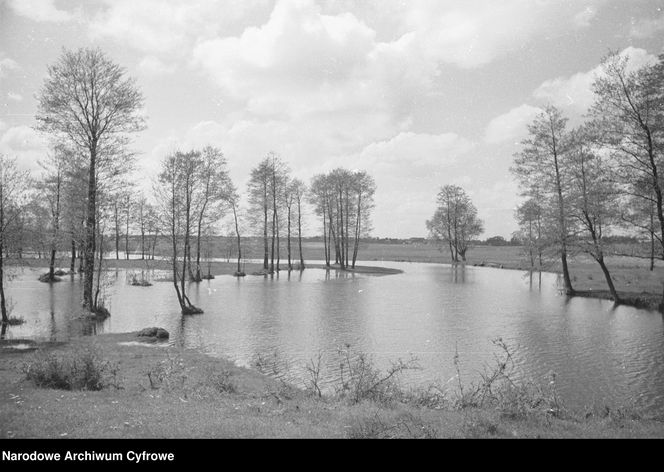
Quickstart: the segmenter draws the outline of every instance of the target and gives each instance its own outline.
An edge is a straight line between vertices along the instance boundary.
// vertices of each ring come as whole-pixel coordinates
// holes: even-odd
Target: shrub
[[[372,359],[366,353],[355,353],[350,349],[350,345],[346,345],[345,348],[339,350],[340,358],[340,375],[336,387],[337,393],[340,397],[349,399],[353,403],[358,403],[364,400],[370,400],[382,403],[387,403],[402,398],[404,394],[399,385],[398,378],[405,370],[418,369],[417,360],[413,358],[406,362],[399,359],[384,373],[375,367]]]
[[[501,355],[495,355],[495,365],[486,367],[480,375],[480,380],[472,383],[468,386],[464,386],[461,380],[459,356],[457,351],[454,358],[455,367],[457,371],[458,389],[456,405],[462,409],[467,407],[484,408],[497,408],[503,415],[515,418],[522,418],[535,414],[543,414],[559,417],[564,413],[563,408],[558,398],[555,380],[555,373],[550,374],[549,382],[545,386],[529,381],[517,380],[518,375],[513,361],[514,351],[500,337],[491,342],[500,349]]]
[[[210,377],[208,381],[210,385],[214,388],[214,390],[220,393],[237,393],[237,386],[235,382],[232,378],[232,372],[224,369],[224,370],[215,373]]]
[[[166,359],[153,366],[146,372],[151,388],[156,390],[163,387],[168,390],[184,389],[187,378],[187,374],[183,359],[175,357],[171,357],[169,353]]]
[[[350,439],[432,439],[437,437],[437,431],[432,427],[424,423],[412,414],[403,414],[391,421],[381,418],[379,412],[375,412],[372,416],[358,419],[353,422],[348,429],[347,436]]]
[[[101,390],[110,386],[120,388],[117,377],[118,371],[118,366],[102,359],[95,349],[89,348],[72,353],[61,355],[48,355],[41,351],[34,354],[30,360],[23,364],[22,370],[28,380],[33,381],[37,387],[69,390]]]

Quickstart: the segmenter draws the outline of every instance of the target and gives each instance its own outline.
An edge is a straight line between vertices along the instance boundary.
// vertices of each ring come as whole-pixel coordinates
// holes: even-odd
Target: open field
[[[288,385],[252,370],[238,367],[223,359],[212,358],[194,351],[164,345],[139,343],[135,334],[106,334],[76,339],[67,344],[46,344],[34,347],[39,351],[8,349],[1,343],[0,368],[0,438],[250,438],[256,437],[275,438],[365,438],[382,437],[429,438],[501,437],[586,438],[664,437],[664,422],[657,418],[645,419],[636,413],[598,405],[591,411],[550,414],[544,410],[462,407],[446,400],[426,404],[421,395],[395,396],[391,401],[362,400],[356,403],[335,395],[319,397],[309,391]],[[99,391],[40,388],[24,377],[25,366],[35,361],[38,351],[48,356],[76,355],[91,349],[116,369],[111,386]]]

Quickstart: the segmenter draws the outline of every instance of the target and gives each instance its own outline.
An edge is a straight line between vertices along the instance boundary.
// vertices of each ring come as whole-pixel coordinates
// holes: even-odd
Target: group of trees
[[[369,233],[371,229],[370,214],[374,204],[373,199],[376,188],[374,179],[364,171],[350,171],[346,169],[338,168],[328,173],[315,176],[311,184],[309,199],[315,209],[315,214],[322,218],[325,264],[330,267],[332,260],[332,247],[334,247],[334,263],[339,265],[342,269],[355,267],[358,253],[360,238]]]
[[[134,80],[99,49],[65,50],[51,67],[38,96],[37,127],[49,140],[51,152],[41,160],[42,172],[34,181],[6,156],[0,154],[0,303],[3,323],[8,318],[4,290],[4,255],[12,252],[21,258],[26,247],[49,259],[49,272],[40,278],[44,283],[57,281],[56,254],[71,251],[70,270],[74,273],[77,257],[83,278],[83,306],[96,314],[107,312],[100,297],[103,256],[114,241],[115,259],[139,252],[142,259],[155,257],[155,248],[160,235],[169,241],[174,287],[183,313],[199,313],[186,294],[186,283],[213,277],[202,273],[201,260],[212,253],[210,238],[221,219],[231,215],[237,247],[237,275],[241,275],[243,212],[240,194],[230,178],[224,154],[216,147],[172,152],[165,156],[151,195],[147,195],[131,180],[136,158],[129,148],[131,135],[144,129],[143,97]],[[280,270],[282,240],[285,235],[287,270],[304,269],[302,242],[305,207],[310,202],[322,213],[325,241],[334,241],[336,262],[343,268],[355,265],[361,235],[368,233],[375,183],[365,172],[351,172],[341,169],[315,179],[311,192],[302,181],[292,177],[288,164],[275,153],[270,153],[252,170],[247,190],[249,203],[247,219],[264,239],[264,271],[271,273]],[[331,255],[326,245],[325,256],[329,266]]]
[[[306,186],[301,180],[292,177],[288,164],[274,152],[270,153],[252,169],[248,187],[250,210],[250,218],[254,227],[262,229],[263,245],[263,269],[271,273],[280,270],[281,252],[281,242],[280,231],[286,230],[287,254],[287,270],[293,270],[293,252],[292,241],[296,229],[299,252],[299,268],[304,270],[304,260],[302,252],[302,213]]]
[[[522,142],[522,150],[516,154],[512,170],[519,182],[526,200],[516,211],[521,236],[528,250],[532,267],[537,262],[542,268],[542,254],[552,249],[560,258],[566,294],[575,294],[567,256],[580,251],[592,257],[600,266],[611,294],[616,302],[620,300],[606,263],[608,252],[606,237],[617,233],[638,234],[650,241],[650,266],[652,271],[656,252],[664,259],[663,169],[664,133],[664,54],[656,63],[633,69],[626,57],[613,53],[604,59],[601,72],[593,83],[595,102],[588,111],[585,122],[574,129],[569,129],[567,118],[555,107],[547,106],[528,127],[529,137]]]
[[[433,218],[425,223],[432,239],[439,241],[448,247],[452,263],[458,263],[460,257],[462,262],[466,262],[466,255],[470,242],[483,233],[483,222],[478,217],[476,208],[463,188],[456,185],[445,185],[439,192],[437,198],[437,205]]]
[[[166,228],[172,249],[172,272],[174,288],[183,314],[201,313],[201,310],[193,305],[186,294],[186,280],[200,282],[204,277],[201,270],[201,258],[204,229],[222,217],[228,204],[234,207],[237,198],[235,189],[228,174],[226,161],[222,152],[216,148],[208,146],[203,149],[186,152],[177,151],[167,155],[162,163],[162,169],[155,187],[155,194],[159,202],[158,213],[162,227]],[[194,257],[192,262],[192,250]]]

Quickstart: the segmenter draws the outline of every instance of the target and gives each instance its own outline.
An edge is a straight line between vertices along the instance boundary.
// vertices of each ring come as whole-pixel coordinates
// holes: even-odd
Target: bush
[[[23,364],[22,370],[28,380],[33,381],[37,387],[67,390],[90,390],[97,391],[112,386],[120,389],[117,379],[118,369],[117,365],[102,360],[96,350],[90,348],[69,354],[58,356],[39,352],[35,353],[30,360]]]
[[[237,387],[235,381],[231,378],[233,373],[227,370],[223,370],[215,373],[209,378],[209,383],[214,389],[216,391],[220,393],[237,393]]]
[[[349,399],[353,403],[358,403],[364,400],[370,400],[380,403],[388,403],[402,398],[404,394],[399,385],[398,380],[400,374],[407,370],[419,369],[415,359],[411,359],[407,362],[400,360],[394,363],[386,372],[382,372],[375,367],[372,359],[366,353],[355,353],[350,349],[350,345],[346,345],[339,353],[341,357],[340,368],[340,377],[337,383],[337,393],[340,397]]]
[[[432,427],[424,423],[412,414],[403,414],[391,421],[381,418],[379,412],[375,412],[373,416],[358,419],[353,422],[348,429],[347,436],[350,439],[434,439],[437,435],[437,431]]]
[[[168,353],[167,358],[153,366],[146,372],[150,385],[151,389],[155,390],[163,387],[167,390],[180,390],[184,389],[188,377],[183,358],[172,357]]]
[[[486,367],[480,375],[480,380],[472,383],[468,386],[464,386],[461,380],[459,356],[457,351],[454,358],[454,362],[457,372],[458,390],[456,406],[461,409],[469,407],[478,408],[494,408],[500,411],[502,415],[514,418],[523,418],[534,415],[543,414],[559,417],[563,415],[563,408],[559,401],[556,389],[555,374],[551,372],[548,384],[543,386],[533,382],[517,380],[517,374],[513,359],[514,352],[500,337],[491,342],[500,349],[501,355],[495,355],[495,365]]]

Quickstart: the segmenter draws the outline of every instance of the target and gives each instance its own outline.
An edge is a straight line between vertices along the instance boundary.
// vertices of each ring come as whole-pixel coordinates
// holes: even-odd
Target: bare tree
[[[2,325],[9,322],[7,306],[4,288],[5,275],[4,260],[4,256],[8,237],[12,232],[16,230],[15,224],[25,204],[29,182],[29,176],[27,172],[21,171],[17,167],[15,159],[11,159],[0,153],[0,311],[2,318]]]
[[[302,224],[303,226],[302,217],[303,204],[307,193],[307,189],[305,183],[296,178],[291,181],[290,187],[290,191],[296,204],[297,218],[298,249],[299,253],[299,269],[304,271],[305,265],[302,247]]]
[[[558,109],[552,106],[547,106],[528,127],[529,137],[521,142],[522,150],[514,155],[514,164],[511,169],[519,181],[524,195],[533,197],[539,194],[555,215],[555,219],[557,226],[557,240],[562,266],[565,290],[568,295],[574,294],[568,267],[568,254],[571,224],[566,199],[569,193],[570,177],[566,162],[568,158],[570,142],[566,127],[567,120]]]
[[[536,198],[530,198],[516,208],[515,216],[520,226],[520,236],[526,247],[528,252],[530,262],[531,270],[535,269],[535,259],[537,255],[538,267],[541,271],[543,267],[543,253],[546,243],[543,230],[543,222],[544,216],[542,207]]]
[[[263,263],[263,269],[267,271],[269,267],[268,219],[268,213],[270,205],[269,191],[271,178],[269,158],[264,158],[256,167],[251,170],[250,179],[248,185],[248,191],[250,207],[250,214],[253,220],[257,223],[255,226],[262,226],[264,252]],[[262,218],[258,217],[259,213]]]
[[[611,179],[612,170],[601,155],[590,147],[586,129],[580,128],[572,133],[569,165],[571,169],[572,181],[572,187],[570,193],[570,209],[572,216],[578,220],[580,226],[584,231],[575,242],[598,263],[604,275],[613,300],[617,303],[622,302],[616,290],[605,260],[604,236],[609,228],[619,220],[618,191]]]
[[[447,185],[442,187],[437,197],[437,207],[431,220],[426,221],[426,225],[432,238],[446,243],[449,249],[452,262],[457,263],[460,256],[462,261],[466,262],[466,254],[471,241],[483,232],[483,223],[477,216],[477,210],[463,188],[455,185]]]
[[[226,160],[221,150],[208,145],[201,151],[201,162],[198,172],[196,190],[194,200],[194,205],[196,217],[196,261],[192,281],[202,281],[200,265],[201,249],[201,232],[203,227],[220,219],[223,215],[224,208],[223,204],[227,199],[230,183]]]
[[[234,222],[234,227],[237,245],[237,269],[234,275],[240,277],[245,275],[245,274],[241,267],[242,253],[240,228],[239,213],[239,202],[240,198],[237,190],[230,180],[226,197],[226,201],[232,210]]]
[[[316,175],[312,180],[308,196],[311,203],[314,206],[316,214],[322,218],[322,223],[324,250],[324,257],[326,266],[329,267],[331,262],[330,247],[330,231],[327,223],[328,219],[327,210],[329,206],[329,201],[330,197],[329,192],[329,185],[328,180],[325,175]]]
[[[356,208],[353,251],[352,262],[352,268],[355,268],[359,247],[360,240],[363,235],[368,233],[370,229],[370,215],[374,205],[373,200],[376,188],[375,180],[364,171],[355,171],[352,182],[356,199]]]
[[[97,179],[102,168],[123,165],[119,157],[124,152],[128,143],[128,134],[144,129],[144,120],[139,113],[143,104],[143,98],[133,80],[125,77],[125,71],[118,65],[114,63],[99,49],[81,49],[74,51],[65,49],[57,62],[48,68],[48,75],[40,92],[37,116],[39,130],[67,139],[89,157],[88,163],[87,204],[84,247],[85,257],[83,305],[94,311],[93,288],[98,183]]]
[[[664,55],[660,56],[658,63],[644,66],[636,70],[630,67],[628,58],[612,52],[602,61],[602,73],[596,78],[593,87],[596,99],[590,111],[595,139],[599,145],[611,151],[616,164],[616,176],[625,193],[638,200],[642,200],[644,208],[651,208],[658,226],[658,240],[661,246],[660,253],[664,256],[664,193],[662,178],[664,132]]]
[[[46,161],[40,163],[44,171],[44,176],[38,184],[38,188],[46,199],[48,204],[50,225],[51,229],[50,234],[50,250],[49,271],[47,277],[39,279],[46,282],[52,282],[57,280],[55,274],[55,262],[58,245],[60,238],[60,227],[63,202],[63,192],[65,184],[67,162],[71,153],[63,144],[56,144],[49,154]]]
[[[159,176],[155,191],[161,206],[161,214],[164,225],[168,230],[171,241],[172,252],[171,256],[173,283],[181,310],[182,314],[193,314],[202,313],[201,309],[194,306],[189,299],[186,293],[186,281],[190,268],[190,241],[192,226],[195,218],[193,206],[193,199],[195,190],[197,169],[200,163],[200,154],[195,151],[184,153],[179,151],[166,156],[162,164],[162,170]]]

